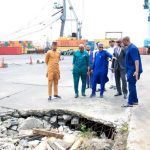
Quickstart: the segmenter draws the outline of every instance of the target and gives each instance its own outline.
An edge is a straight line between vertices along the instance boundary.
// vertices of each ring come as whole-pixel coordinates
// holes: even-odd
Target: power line
[[[32,22],[36,20],[40,15],[43,10],[49,5],[47,5],[49,2],[49,0],[47,2],[42,8],[40,12],[41,13],[37,13],[39,14],[33,19],[26,24],[31,24],[26,27],[23,27],[9,34],[2,37],[3,38],[5,38],[9,36],[13,36],[13,35],[18,33],[24,30],[26,30],[34,27],[40,25],[44,24],[45,21],[49,20],[49,18],[45,19],[46,20],[41,21],[38,23],[32,25]]]
[[[48,0],[44,6],[43,6],[41,10],[38,14],[38,15],[28,22],[28,24],[30,24],[38,18],[44,9],[48,6],[49,0]]]
[[[38,30],[25,34],[21,36],[19,36],[15,38],[11,39],[12,40],[18,39],[29,35],[37,33],[41,31],[42,31],[47,28],[54,23],[60,19],[59,17],[58,19],[57,19],[54,21],[50,23],[44,27]]]

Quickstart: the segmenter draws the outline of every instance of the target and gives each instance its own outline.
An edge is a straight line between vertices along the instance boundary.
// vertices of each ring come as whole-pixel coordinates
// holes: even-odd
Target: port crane
[[[150,0],[144,0],[144,5],[143,6],[145,10],[148,10],[148,39],[145,39],[144,42],[144,46],[148,48],[149,48],[150,51]]]
[[[61,17],[60,18],[61,22],[60,37],[63,37],[64,35],[65,25],[66,21],[72,21],[76,22],[76,33],[72,33],[72,36],[78,38],[76,39],[80,39],[82,38],[81,31],[82,26],[82,22],[80,21],[79,20],[74,9],[72,4],[70,0],[63,0],[63,4],[61,5],[60,3],[56,2],[54,4],[54,9],[56,9],[59,11],[57,12],[56,13],[52,15],[52,17],[56,15],[61,13]],[[72,19],[68,19],[66,16],[67,12],[66,2],[68,2],[70,11],[72,11],[74,18],[75,19],[70,18]]]

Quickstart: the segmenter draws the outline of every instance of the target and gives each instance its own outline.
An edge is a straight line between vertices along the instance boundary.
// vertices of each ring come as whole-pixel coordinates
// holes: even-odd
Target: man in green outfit
[[[83,97],[84,96],[85,98],[86,94],[85,96],[86,82],[86,77],[88,72],[89,74],[89,57],[88,53],[84,50],[84,45],[82,44],[79,45],[79,50],[74,53],[73,60],[73,72],[74,84],[75,98],[78,98],[79,96],[78,88],[80,76],[81,78],[82,83],[82,87],[81,91]]]

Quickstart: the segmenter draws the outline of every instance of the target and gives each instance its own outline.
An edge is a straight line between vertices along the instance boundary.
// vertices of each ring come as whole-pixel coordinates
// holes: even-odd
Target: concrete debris
[[[74,117],[71,121],[71,125],[78,125],[79,123],[79,118],[78,117]]]
[[[35,128],[43,128],[43,122],[40,120],[36,118],[32,118],[30,117],[26,119],[20,126],[18,130],[29,130]]]
[[[29,147],[33,148],[37,147],[40,142],[39,140],[34,140],[36,141],[32,141],[28,142],[29,146]]]
[[[33,135],[33,131],[31,130],[20,130],[19,132],[19,136],[28,136]]]
[[[52,149],[59,150],[76,150],[74,149],[83,150],[99,150],[98,146],[101,148],[105,149],[110,148],[114,145],[114,141],[110,139],[107,137],[105,132],[101,132],[103,133],[97,137],[97,133],[96,135],[87,139],[86,134],[88,128],[85,128],[85,131],[80,132],[80,124],[81,126],[80,118],[79,116],[75,116],[61,112],[61,114],[54,112],[53,113],[49,112],[44,112],[42,117],[41,112],[37,113],[30,111],[31,112],[26,112],[20,113],[16,111],[14,112],[16,113],[12,113],[12,116],[8,115],[9,117],[6,116],[0,117],[0,149],[5,150],[54,150]],[[36,117],[39,116],[41,117]]]
[[[53,116],[50,120],[50,123],[53,124],[57,123],[57,116]]]

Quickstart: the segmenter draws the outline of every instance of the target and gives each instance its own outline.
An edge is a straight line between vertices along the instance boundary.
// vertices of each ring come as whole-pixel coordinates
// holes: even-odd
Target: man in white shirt
[[[112,67],[112,62],[113,61],[109,60],[109,64],[108,75],[109,79],[110,89],[116,89],[115,78],[115,77]],[[112,55],[114,54],[115,45],[115,41],[114,40],[110,40],[109,43],[110,47],[106,50]]]

